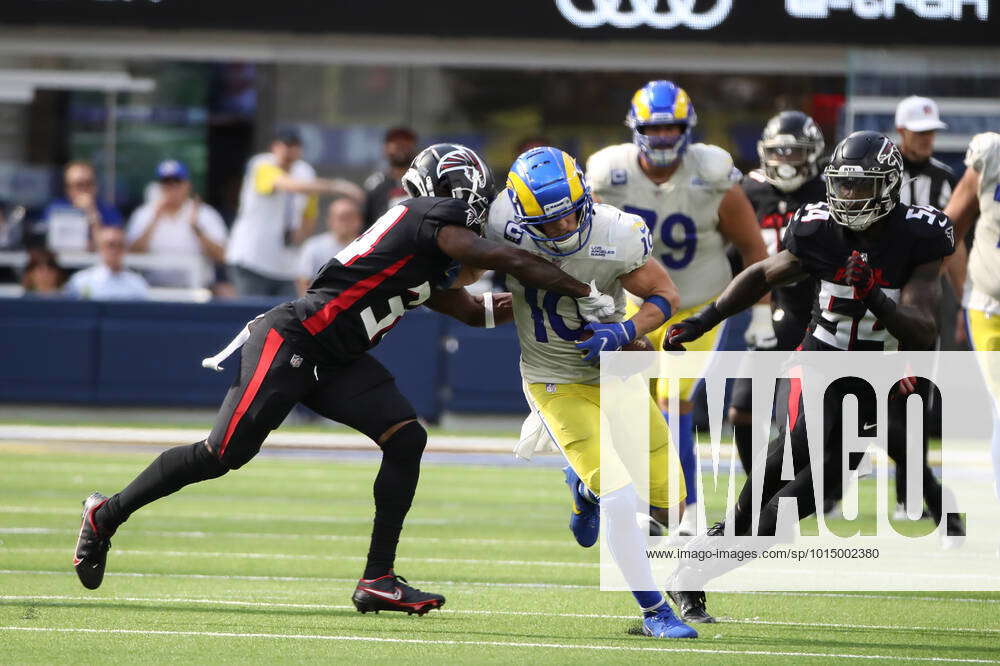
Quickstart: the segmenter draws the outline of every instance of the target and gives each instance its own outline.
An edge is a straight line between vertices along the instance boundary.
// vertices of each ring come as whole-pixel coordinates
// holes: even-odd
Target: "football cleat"
[[[592,547],[598,540],[600,520],[599,504],[590,500],[581,490],[581,481],[570,465],[563,469],[566,483],[570,489],[573,501],[573,507],[570,519],[569,527],[579,545],[586,547]]]
[[[708,614],[706,608],[706,594],[702,591],[668,591],[668,596],[677,606],[681,617],[685,622],[700,623],[716,623],[715,618]]]
[[[381,610],[405,612],[410,615],[414,614],[423,615],[433,609],[442,608],[446,599],[441,595],[423,592],[408,585],[406,579],[391,572],[389,574],[370,580],[360,579],[352,596],[352,601],[359,612],[364,613],[371,611],[377,612]]]
[[[698,634],[695,629],[687,625],[678,618],[666,603],[665,603],[643,619],[643,634],[655,638],[697,638]]]
[[[102,535],[94,520],[94,513],[109,499],[98,492],[93,492],[83,503],[82,521],[73,559],[73,565],[82,584],[88,589],[96,589],[101,585],[104,576],[107,553],[111,545],[110,535]]]

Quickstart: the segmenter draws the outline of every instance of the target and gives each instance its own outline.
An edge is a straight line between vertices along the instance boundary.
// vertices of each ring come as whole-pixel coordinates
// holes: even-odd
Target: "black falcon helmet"
[[[851,134],[839,143],[832,154],[830,163],[824,172],[829,210],[834,221],[856,231],[867,229],[876,221],[889,214],[899,202],[903,168],[902,155],[894,143],[882,134],[872,131],[859,131]]]
[[[784,192],[792,192],[817,176],[819,170],[818,161],[825,147],[825,141],[821,130],[817,124],[809,115],[797,110],[788,110],[773,116],[767,123],[757,144],[757,150],[761,167],[768,182]]]
[[[490,204],[496,193],[495,181],[489,168],[479,155],[467,147],[454,143],[440,143],[425,148],[413,160],[409,168],[402,177],[402,185],[411,197],[426,196],[451,197],[467,201],[473,213],[466,225],[479,235],[483,234]]]

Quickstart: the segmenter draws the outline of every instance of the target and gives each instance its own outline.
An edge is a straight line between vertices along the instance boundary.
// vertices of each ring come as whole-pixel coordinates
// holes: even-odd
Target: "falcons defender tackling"
[[[820,283],[802,350],[842,353],[854,350],[870,351],[927,350],[933,347],[937,335],[934,314],[940,292],[939,276],[943,259],[954,251],[954,231],[947,216],[932,207],[900,204],[903,159],[893,142],[876,132],[863,131],[851,134],[836,147],[825,173],[827,201],[805,205],[796,212],[784,236],[784,250],[744,270],[716,301],[694,316],[672,326],[667,335],[667,348],[678,348],[755,302],[766,290],[811,276]],[[775,536],[780,499],[795,497],[800,520],[816,512],[815,497],[800,382],[794,379],[785,383],[786,402],[779,401],[778,432],[767,447],[757,536]],[[858,396],[857,436],[873,436],[879,427],[876,404],[867,381],[846,377],[831,384],[823,403],[823,494],[839,498],[842,486],[841,460],[843,441],[842,406],[846,395]],[[745,483],[730,520],[733,535],[750,535],[753,518],[753,483]],[[925,468],[925,496],[935,521],[942,522],[941,487],[929,469]],[[887,429],[888,454],[898,459],[898,448],[906,446],[905,429]],[[962,537],[965,528],[957,514],[950,513],[941,528],[945,537]],[[926,380],[910,378],[898,382],[894,391],[898,399],[918,390]],[[786,431],[792,452],[793,480],[782,479]],[[679,587],[699,582],[689,574],[699,569],[698,565],[686,565],[678,569]],[[692,549],[703,546],[725,527],[720,524],[688,546]]]
[[[584,323],[573,301],[549,290],[538,289],[515,277],[509,280],[521,353],[521,372],[529,405],[570,464],[564,469],[574,504],[570,527],[581,545],[590,547],[598,539],[599,510],[605,514],[608,546],[643,611],[643,632],[650,637],[691,638],[698,634],[676,617],[655,585],[636,516],[651,506],[659,521],[667,523],[667,510],[684,499],[683,478],[663,420],[653,399],[648,397],[650,426],[650,497],[640,499],[633,485],[602,487],[600,472],[600,375],[597,365],[601,351],[615,351],[668,320],[677,302],[677,291],[663,267],[650,259],[650,235],[644,222],[611,206],[593,203],[585,178],[571,155],[555,148],[541,147],[524,152],[514,163],[508,176],[506,193],[500,195],[490,210],[487,238],[546,257],[579,280],[590,282],[615,299],[616,311],[607,323]],[[625,321],[625,289],[645,301],[633,317]],[[681,487],[668,489],[668,469],[672,467]]]
[[[408,400],[398,390],[391,374],[369,352],[408,310],[422,304],[475,326],[491,325],[511,319],[509,294],[475,299],[461,287],[475,279],[475,269],[503,270],[524,284],[569,298],[591,322],[615,313],[615,299],[597,292],[530,252],[487,241],[481,235],[494,190],[493,177],[479,155],[458,144],[437,144],[420,152],[402,179],[411,198],[393,207],[321,269],[303,298],[280,305],[252,321],[228,348],[205,363],[215,367],[242,343],[240,369],[207,439],[165,451],[123,490],[108,498],[96,492],[86,500],[74,558],[75,570],[84,586],[94,590],[102,584],[111,536],[135,511],[190,484],[216,478],[249,462],[258,452],[269,432],[278,427],[297,402],[365,434],[381,448],[383,456],[374,484],[375,516],[367,564],[352,599],[359,612],[390,610],[422,614],[444,604],[444,597],[414,589],[393,572],[397,543],[417,486],[421,458],[427,436]]]

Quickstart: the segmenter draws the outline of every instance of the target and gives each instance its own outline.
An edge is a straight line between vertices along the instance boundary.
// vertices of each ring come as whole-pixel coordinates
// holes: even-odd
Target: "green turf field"
[[[88,592],[78,582],[70,564],[82,500],[91,490],[116,491],[153,458],[153,453],[92,454],[0,445],[0,663],[336,663],[392,659],[404,662],[533,663],[676,661],[719,664],[860,661],[1000,663],[1000,594],[713,594],[709,607],[723,622],[699,628],[702,637],[694,641],[654,640],[630,633],[637,625],[631,595],[598,591],[597,552],[578,548],[567,530],[568,496],[557,468],[545,467],[492,467],[425,465],[416,502],[401,544],[397,570],[417,586],[446,594],[448,605],[423,617],[394,614],[359,615],[348,601],[367,552],[375,462],[261,458],[221,479],[191,487],[136,514],[113,540],[108,575],[100,591]]]

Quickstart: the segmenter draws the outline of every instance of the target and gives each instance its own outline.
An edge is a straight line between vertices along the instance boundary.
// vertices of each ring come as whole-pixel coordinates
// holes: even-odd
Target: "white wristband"
[[[495,328],[495,322],[493,306],[493,293],[488,291],[483,293],[484,317],[484,324],[485,328]]]

